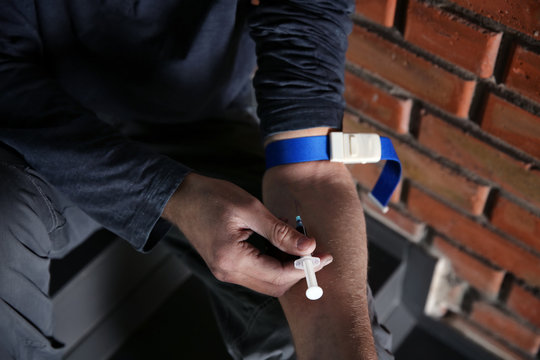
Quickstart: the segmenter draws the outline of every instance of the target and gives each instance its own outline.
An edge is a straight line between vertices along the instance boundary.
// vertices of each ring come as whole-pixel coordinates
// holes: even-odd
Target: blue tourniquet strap
[[[386,207],[391,197],[401,178],[401,164],[390,139],[386,137],[380,137],[381,145],[381,160],[386,160],[386,163],[381,173],[377,182],[371,192],[371,195],[379,202],[382,207]]]
[[[266,154],[266,163],[267,169],[278,165],[319,160],[330,160],[328,145],[328,137],[324,135],[322,136],[318,136],[306,137],[287,139],[279,141],[275,141],[267,145],[265,152]]]
[[[267,168],[270,168],[279,165],[310,161],[325,160],[330,160],[329,136],[314,136],[288,139],[273,142],[267,145],[265,152]],[[386,137],[380,137],[381,147],[381,160],[386,160],[386,163],[377,182],[372,190],[371,195],[379,206],[385,210],[391,196],[401,179],[401,164],[390,139]]]

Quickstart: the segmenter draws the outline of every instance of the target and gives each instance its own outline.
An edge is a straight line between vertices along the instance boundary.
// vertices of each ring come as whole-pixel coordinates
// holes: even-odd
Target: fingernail
[[[303,236],[297,240],[297,248],[302,251],[308,249],[310,245],[310,239],[304,236]]]
[[[323,267],[333,262],[333,257],[329,257],[331,258],[328,258],[324,260],[322,265]]]

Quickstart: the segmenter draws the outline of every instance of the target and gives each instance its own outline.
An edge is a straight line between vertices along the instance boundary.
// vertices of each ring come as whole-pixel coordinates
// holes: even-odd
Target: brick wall
[[[449,313],[442,320],[503,358],[533,358],[538,356],[540,345],[540,2],[535,0],[357,0],[354,29],[349,39],[345,95],[348,105],[343,127],[350,132],[375,132],[391,138],[403,163],[405,178],[392,199],[390,212],[383,216],[365,200],[366,211],[436,256],[448,258],[457,277],[468,284],[467,294],[457,308],[462,310]],[[349,169],[359,183],[362,196],[372,187],[380,171],[379,165],[352,165]]]

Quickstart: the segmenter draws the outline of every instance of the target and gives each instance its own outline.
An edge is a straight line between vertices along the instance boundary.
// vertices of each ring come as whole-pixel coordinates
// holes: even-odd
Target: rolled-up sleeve
[[[258,67],[254,81],[258,104],[258,114],[260,118],[263,134],[267,136],[278,132],[323,126],[340,129],[344,110],[343,85],[345,53],[347,48],[347,37],[352,27],[350,15],[354,8],[354,2],[346,0],[321,1],[317,0],[264,1],[254,10],[249,19],[250,33],[256,44]]]
[[[0,141],[19,152],[31,166],[41,173],[46,179],[103,226],[130,242],[138,250],[145,251],[166,231],[167,226],[160,217],[165,205],[190,169],[164,156],[159,155],[124,137],[70,97],[48,73],[35,16],[33,0],[0,0]]]

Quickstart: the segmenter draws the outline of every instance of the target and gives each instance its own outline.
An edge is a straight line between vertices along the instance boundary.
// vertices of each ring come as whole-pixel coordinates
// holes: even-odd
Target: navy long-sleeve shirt
[[[166,227],[161,223],[160,216],[167,201],[190,170],[178,162],[153,152],[123,136],[111,124],[124,122],[159,123],[191,122],[227,108],[249,81],[257,62],[258,69],[254,80],[263,134],[320,126],[340,127],[343,110],[342,91],[346,38],[351,26],[348,16],[353,6],[349,0],[267,0],[255,7],[246,0],[110,0],[104,1],[68,0],[0,0],[0,141],[17,151],[52,184],[105,227],[127,240],[137,249],[144,250],[150,236],[160,237]]]

